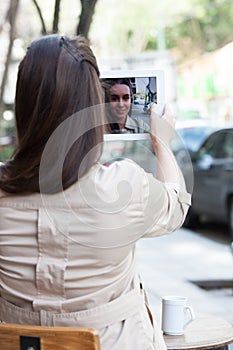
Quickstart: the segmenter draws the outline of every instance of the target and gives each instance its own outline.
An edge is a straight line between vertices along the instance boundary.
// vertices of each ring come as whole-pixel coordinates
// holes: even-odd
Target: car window
[[[214,130],[210,128],[200,127],[196,127],[194,128],[186,129],[178,131],[178,132],[183,139],[185,143],[188,148],[189,149],[194,151],[197,150],[205,138]]]
[[[200,157],[207,154],[208,155],[212,156],[214,158],[222,158],[223,156],[223,145],[225,134],[224,132],[219,132],[212,134],[207,140],[201,148],[199,152],[198,157]]]
[[[226,132],[225,138],[223,146],[223,157],[226,158],[233,158],[233,129],[232,131]]]
[[[216,128],[208,126],[190,126],[192,127],[179,128],[176,130],[176,134],[172,141],[171,146],[174,152],[178,151],[184,147],[193,152],[197,151],[200,146],[207,137],[209,135],[216,130]]]

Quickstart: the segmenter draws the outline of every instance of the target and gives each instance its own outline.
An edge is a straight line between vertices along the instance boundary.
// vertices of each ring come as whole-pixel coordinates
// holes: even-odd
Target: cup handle
[[[188,324],[190,324],[195,318],[195,314],[193,308],[191,306],[187,306],[186,305],[185,310],[188,310],[190,314],[190,319],[184,324],[184,328],[188,326]]]

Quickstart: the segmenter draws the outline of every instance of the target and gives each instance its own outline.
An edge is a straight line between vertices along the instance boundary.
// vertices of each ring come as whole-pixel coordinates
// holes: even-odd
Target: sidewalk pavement
[[[189,304],[192,305],[196,314],[209,314],[220,317],[233,324],[233,289],[209,290],[202,289],[190,281],[205,280],[233,280],[233,257],[230,248],[227,244],[219,243],[184,228],[181,229],[168,235],[150,239],[143,239],[137,243],[137,255],[142,278],[148,297],[151,310],[155,319],[161,324],[161,297],[164,295],[183,295],[188,297]]]

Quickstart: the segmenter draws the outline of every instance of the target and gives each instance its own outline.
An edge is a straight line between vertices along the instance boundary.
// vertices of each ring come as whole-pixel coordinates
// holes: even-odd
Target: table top
[[[233,343],[233,325],[228,322],[222,318],[209,315],[197,315],[195,320],[187,326],[183,335],[178,336],[174,336],[164,335],[164,339],[168,350],[172,350],[189,349],[209,349],[221,347],[229,344]]]

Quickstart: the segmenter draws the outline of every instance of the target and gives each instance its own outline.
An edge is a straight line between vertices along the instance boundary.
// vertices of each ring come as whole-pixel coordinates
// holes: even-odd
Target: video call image
[[[149,132],[150,126],[150,107],[152,103],[159,103],[164,96],[157,91],[162,91],[158,84],[162,79],[159,80],[158,76],[154,76],[150,75],[146,76],[119,76],[113,77],[109,76],[101,79],[104,92],[107,112],[107,116],[110,114],[113,119],[117,121],[124,118],[125,122],[132,125],[123,125],[122,130],[114,125],[115,127],[105,134],[104,141],[113,141],[105,143],[102,157],[103,163],[111,164],[112,160],[128,158],[133,160],[147,170],[154,173],[154,155],[151,151],[151,142]],[[127,120],[129,115],[130,121]],[[134,128],[135,124],[138,127]],[[136,143],[134,141],[141,141]],[[132,121],[132,119],[137,121]]]
[[[157,103],[157,90],[156,77],[141,77],[137,78],[130,78],[132,85],[133,96],[132,111],[132,116],[139,117],[145,119],[145,121],[149,122],[148,119],[150,108],[151,103]]]
[[[131,105],[129,114],[131,118],[140,118],[145,122],[149,124],[150,106],[152,102],[157,103],[157,77],[131,77],[117,78],[105,78],[101,79],[102,83],[104,87],[105,98],[106,102],[110,102],[110,92],[113,87],[115,92],[117,89],[114,86],[114,81],[119,85],[127,85],[130,92],[130,99]],[[115,98],[117,101],[118,92],[114,93],[116,94]]]

